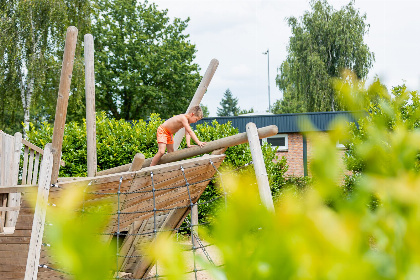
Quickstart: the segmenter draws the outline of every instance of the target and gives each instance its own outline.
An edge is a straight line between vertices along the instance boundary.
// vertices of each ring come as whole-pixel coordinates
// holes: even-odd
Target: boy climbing
[[[203,117],[203,113],[200,106],[194,106],[189,110],[187,114],[183,114],[177,115],[167,120],[157,129],[157,133],[158,151],[152,160],[150,166],[156,165],[164,154],[166,149],[169,153],[174,151],[173,143],[173,134],[174,134],[183,127],[185,128],[185,132],[187,147],[191,147],[190,140],[191,138],[196,142],[198,146],[202,147],[207,143],[199,141],[199,140],[193,131],[190,126],[191,123],[195,123]]]

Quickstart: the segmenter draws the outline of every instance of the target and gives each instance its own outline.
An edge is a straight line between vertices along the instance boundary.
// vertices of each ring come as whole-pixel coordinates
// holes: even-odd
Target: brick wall
[[[288,171],[284,174],[287,176],[297,176],[299,177],[304,176],[303,150],[303,135],[299,133],[288,133],[288,151],[278,151],[276,155],[280,158],[284,156],[286,158],[288,166],[289,166]],[[310,176],[310,169],[309,167],[312,156],[312,146],[309,139],[307,139],[307,155],[308,173]],[[344,150],[337,148],[337,152],[342,158],[344,155]],[[345,174],[352,174],[348,170]]]
[[[296,133],[288,133],[288,151],[281,151],[277,152],[277,156],[280,158],[284,156],[287,160],[287,165],[288,163],[289,168],[285,175],[288,176],[304,176],[303,155],[303,138],[302,134]]]

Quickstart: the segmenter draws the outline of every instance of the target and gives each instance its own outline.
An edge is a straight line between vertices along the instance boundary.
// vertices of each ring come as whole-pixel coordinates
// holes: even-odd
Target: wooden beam
[[[92,34],[87,34],[84,36],[84,40],[85,74],[85,84],[86,106],[86,120],[87,142],[87,173],[89,177],[95,177],[97,170],[97,162],[96,139],[96,125],[95,102],[95,84],[94,61],[94,42]]]
[[[141,153],[137,153],[134,157],[131,165],[129,169],[129,171],[136,171],[140,170],[143,166],[143,164],[145,160],[145,156]]]
[[[219,61],[216,59],[212,59],[195,93],[193,98],[190,103],[189,107],[187,109],[186,113],[189,113],[188,112],[192,107],[200,105],[202,99],[212,79],[219,64]],[[185,130],[186,129],[182,128],[174,135],[174,150],[177,150],[181,142],[183,137],[185,134]]]
[[[176,151],[163,155],[158,164],[160,164],[177,161],[183,159],[211,152],[222,148],[234,146],[246,143],[248,142],[247,135],[246,133],[242,133],[223,138],[214,141],[208,142],[204,147],[195,146],[185,149]],[[277,134],[278,130],[277,126],[273,125],[258,129],[258,138],[264,138],[269,137]],[[150,165],[152,159],[145,159],[144,167]]]
[[[8,206],[6,207],[0,207],[0,211],[16,211],[20,210],[20,207],[18,206]]]
[[[0,186],[0,194],[7,193],[19,193],[31,191],[31,192],[36,190],[39,187],[36,185],[17,185],[13,186]]]
[[[47,144],[44,151],[44,156],[41,165],[38,193],[32,227],[29,250],[26,265],[25,280],[36,280],[37,278],[43,235],[44,233],[44,229],[48,200],[53,164],[53,155],[51,150],[51,144]]]
[[[190,148],[179,150],[163,155],[158,164],[162,164],[181,160],[195,156],[208,153],[220,149],[247,143],[248,141],[246,132],[235,135],[223,138],[213,141],[207,143],[204,147],[194,146]],[[272,136],[277,134],[278,130],[277,126],[272,125],[257,129],[259,139]],[[127,164],[121,166],[98,172],[98,176],[116,173],[125,172],[129,170],[131,164]],[[143,168],[150,166],[152,158],[147,158],[143,164]]]
[[[248,138],[255,172],[259,189],[261,200],[264,206],[269,210],[274,212],[274,207],[272,198],[271,191],[268,179],[263,156],[260,144],[256,125],[251,122],[246,125],[246,131]]]
[[[77,38],[78,31],[76,27],[70,26],[67,31],[62,66],[56,109],[55,120],[52,141],[52,151],[54,156],[53,165],[53,169],[51,177],[51,183],[55,183],[57,180],[60,166],[62,145],[64,133],[69,95],[72,75]]]

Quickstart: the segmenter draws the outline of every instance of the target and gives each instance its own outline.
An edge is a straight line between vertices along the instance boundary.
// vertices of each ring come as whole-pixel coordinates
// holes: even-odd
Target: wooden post
[[[266,170],[259,139],[256,125],[251,122],[246,125],[246,132],[247,134],[252,156],[254,168],[258,184],[261,200],[264,206],[270,211],[274,211],[274,207]]]
[[[192,240],[193,246],[196,250],[199,246],[199,244],[197,239],[198,235],[198,220],[199,222],[198,215],[198,206],[196,203],[192,206],[191,213],[191,221],[192,229],[191,227],[192,235]]]
[[[94,42],[92,34],[86,34],[84,37],[85,76],[85,84],[86,106],[86,121],[87,143],[87,171],[88,177],[92,177],[96,176],[97,168],[97,161],[96,138],[96,125],[95,102],[95,84],[94,61]]]
[[[13,186],[17,185],[18,183],[19,169],[19,165],[22,146],[22,133],[16,132],[14,138],[14,142],[13,161],[11,164],[11,179],[8,185]],[[6,220],[5,227],[14,227],[16,223],[19,211],[9,211],[6,216]],[[10,193],[8,200],[8,207],[19,207],[21,199],[21,193]]]
[[[145,160],[145,156],[141,153],[137,153],[134,157],[131,165],[129,171],[136,171],[140,170],[143,166],[143,164]]]
[[[54,126],[52,141],[53,163],[53,169],[50,182],[55,183],[57,180],[60,166],[62,146],[67,110],[70,88],[72,75],[77,38],[78,31],[76,27],[70,26],[67,30],[63,59],[61,75],[58,94]]]
[[[191,101],[186,113],[193,107],[199,105],[204,95],[207,90],[209,84],[219,64],[218,60],[216,59],[212,59],[198,87],[192,100]],[[174,135],[174,150],[177,150],[181,142],[183,137],[185,134],[185,130],[186,129],[182,128]]]
[[[43,158],[40,171],[38,193],[34,216],[31,235],[25,274],[25,280],[36,280],[37,278],[43,236],[48,199],[51,179],[53,164],[53,156],[51,146],[51,144],[47,144],[45,147]]]

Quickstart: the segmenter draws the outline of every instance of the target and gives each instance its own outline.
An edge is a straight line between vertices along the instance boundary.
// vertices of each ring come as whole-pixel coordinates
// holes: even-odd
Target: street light
[[[271,113],[271,109],[270,94],[270,86],[269,71],[269,49],[267,49],[267,51],[262,53],[265,55],[267,55],[268,61],[268,92],[269,108],[269,113]]]

